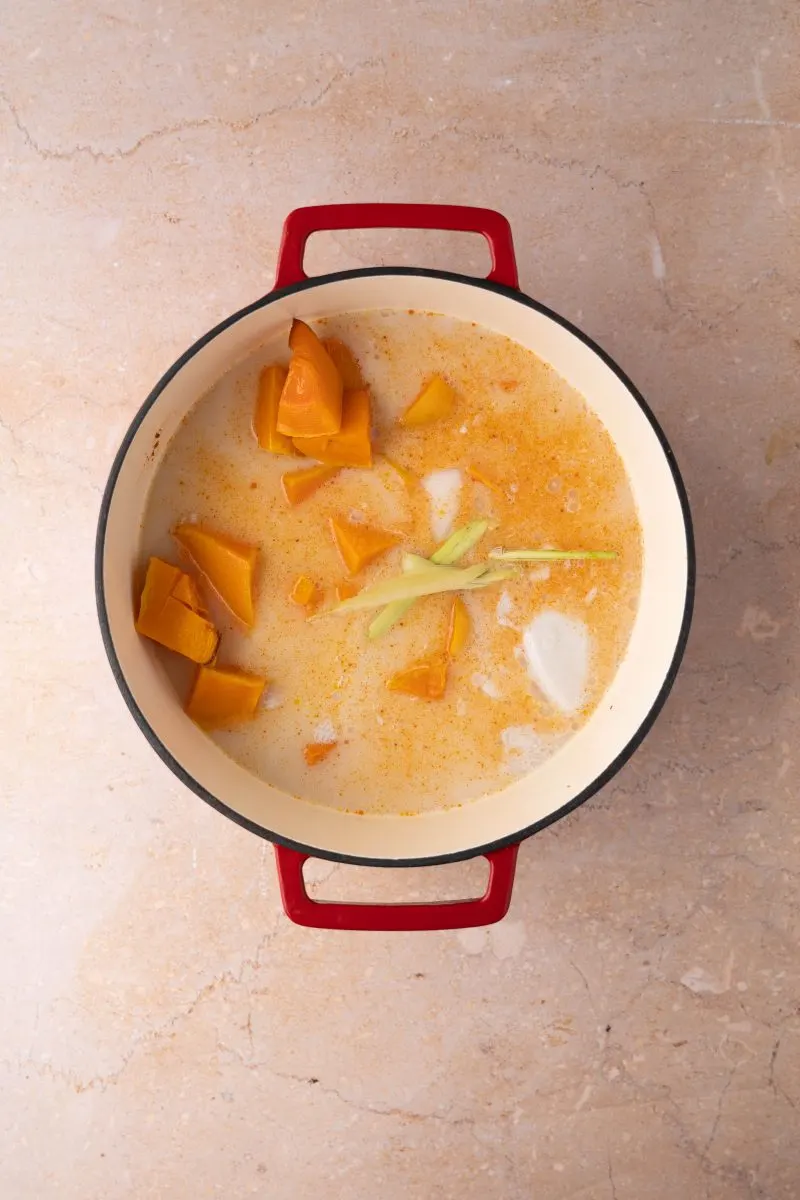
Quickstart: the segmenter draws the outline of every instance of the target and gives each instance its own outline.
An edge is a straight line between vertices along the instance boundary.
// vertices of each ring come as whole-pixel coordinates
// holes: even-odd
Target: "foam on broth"
[[[535,355],[506,338],[461,321],[425,313],[384,311],[341,315],[315,325],[321,336],[338,335],[354,350],[372,390],[376,447],[422,478],[448,468],[462,471],[454,509],[454,527],[486,515],[498,524],[466,561],[479,561],[493,545],[615,550],[616,562],[555,563],[523,570],[521,578],[465,596],[473,631],[464,652],[451,666],[445,699],[432,703],[386,691],[388,676],[444,646],[451,596],[420,599],[403,622],[375,643],[365,635],[371,612],[311,622],[287,597],[298,574],[308,575],[325,589],[325,607],[334,604],[333,587],[346,576],[328,529],[328,518],[339,513],[402,533],[402,546],[360,574],[359,586],[399,573],[402,548],[428,555],[435,547],[430,496],[422,486],[409,489],[381,456],[372,471],[345,470],[306,501],[293,509],[283,499],[279,476],[307,460],[277,457],[259,449],[251,429],[259,369],[287,353],[269,347],[236,367],[193,407],[165,451],[148,500],[141,541],[142,566],[151,554],[181,561],[168,531],[178,522],[192,519],[261,547],[254,630],[246,633],[212,596],[210,606],[222,636],[219,660],[268,676],[271,685],[254,723],[210,735],[230,756],[274,786],[321,804],[363,812],[416,812],[456,804],[498,789],[553,750],[590,715],[609,684],[628,641],[638,598],[641,569],[641,530],[623,465],[607,432],[581,396]],[[588,676],[581,703],[572,713],[560,710],[532,681],[523,647],[524,632],[546,611],[583,623],[589,646]],[[420,430],[402,430],[396,418],[435,371],[445,376],[461,396],[453,417]],[[192,665],[158,648],[181,701],[188,691]],[[321,765],[306,767],[303,745],[333,734],[339,746]],[[467,468],[475,468],[496,486],[473,482]]]

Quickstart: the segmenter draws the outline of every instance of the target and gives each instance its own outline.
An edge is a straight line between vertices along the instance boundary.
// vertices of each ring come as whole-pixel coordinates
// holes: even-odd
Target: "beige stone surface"
[[[8,1200],[240,1200],[547,1198],[553,1200],[776,1200],[800,1196],[800,819],[798,800],[800,353],[800,19],[794,0],[531,0],[294,4],[6,0],[0,22],[0,418],[2,582],[0,973],[0,1194]],[[105,663],[93,609],[93,536],[101,489],[121,434],[152,384],[196,335],[269,288],[284,213],[301,203],[361,198],[492,204],[512,219],[524,289],[580,324],[620,360],[651,401],[675,446],[693,499],[699,550],[698,609],[686,663],[670,702],[645,746],[600,797],[523,847],[510,917],[490,930],[405,936],[319,934],[293,927],[281,914],[270,847],[208,810],[166,771],[134,728]],[[480,270],[485,254],[470,238],[352,233],[319,238],[310,259],[317,270],[388,260]],[[456,894],[481,876],[472,863],[437,872],[387,873],[318,865],[317,894],[364,897]]]

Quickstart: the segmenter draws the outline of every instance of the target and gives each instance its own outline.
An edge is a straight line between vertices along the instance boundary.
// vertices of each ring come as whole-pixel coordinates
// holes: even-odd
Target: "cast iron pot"
[[[116,681],[137,724],[160,757],[189,788],[221,813],[274,844],[284,908],[293,922],[323,928],[418,930],[485,925],[502,919],[509,906],[519,843],[576,808],[606,784],[642,742],[672,686],[687,639],[691,615],[695,569],[691,519],[685,490],[670,446],[643,397],[609,356],[571,323],[519,291],[511,230],[503,215],[488,209],[439,205],[355,204],[299,208],[286,219],[274,290],[203,335],[163,376],[137,413],[115,458],[102,502],[96,545],[96,596],[103,639]],[[308,321],[345,312],[386,308],[432,311],[483,325],[529,348],[583,394],[609,431],[624,461],[641,520],[644,548],[641,598],[627,652],[601,704],[580,731],[540,766],[502,791],[459,807],[415,816],[357,815],[323,807],[288,796],[240,767],[186,717],[153,645],[135,633],[132,577],[139,558],[139,537],[148,491],[164,449],[189,409],[232,367],[288,327],[294,316]],[[315,231],[356,228],[423,228],[479,232],[489,241],[493,266],[486,280],[421,268],[367,268],[308,278],[302,269],[306,240]],[[390,905],[323,903],[311,899],[304,885],[303,864],[310,856],[370,866],[432,866],[482,855],[490,861],[489,881],[484,896],[456,902]]]

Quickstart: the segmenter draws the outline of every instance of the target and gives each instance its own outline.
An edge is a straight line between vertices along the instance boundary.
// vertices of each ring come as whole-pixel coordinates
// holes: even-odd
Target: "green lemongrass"
[[[461,560],[483,537],[491,526],[491,522],[487,520],[477,520],[455,531],[431,556],[431,561],[438,565],[452,565]]]
[[[487,568],[484,573],[473,582],[465,585],[463,590],[477,590],[491,585],[497,583],[506,581],[510,579],[519,577],[519,571],[512,567],[495,569]]]
[[[522,562],[558,561],[611,560],[615,560],[617,556],[616,552],[606,551],[564,551],[552,549],[531,549],[509,550],[494,549],[490,551],[488,557],[494,561]]]
[[[363,590],[329,610],[329,614],[341,614],[381,607],[389,603],[404,600],[414,600],[423,596],[461,590],[473,583],[486,572],[486,564],[461,569],[438,567],[425,571],[421,570],[383,581]]]
[[[431,556],[430,562],[440,566],[450,566],[460,561],[483,538],[490,527],[489,520],[477,520],[454,532]],[[371,639],[376,639],[386,633],[407,613],[414,603],[415,597],[395,601],[374,618],[369,627],[368,633]]]
[[[500,582],[519,575],[518,568],[511,566],[504,568],[494,568],[488,563],[484,563],[484,573],[471,583],[465,584],[465,589],[472,588],[479,588],[495,582]],[[423,571],[448,571],[449,568],[434,565],[431,560],[415,554],[405,553],[402,560],[402,567],[404,574],[411,575]]]
[[[402,555],[401,566],[404,574],[422,570],[433,570],[446,571],[452,569],[450,565],[437,564],[433,559],[429,559],[413,553],[407,552]]]

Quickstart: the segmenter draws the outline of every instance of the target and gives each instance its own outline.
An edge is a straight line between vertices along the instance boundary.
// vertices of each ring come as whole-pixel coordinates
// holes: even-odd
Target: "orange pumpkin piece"
[[[350,521],[343,517],[331,517],[330,526],[337,548],[344,563],[351,575],[355,575],[365,566],[399,543],[399,536],[389,531]]]
[[[139,618],[146,612],[157,612],[172,593],[184,573],[180,567],[169,563],[157,557],[151,557],[148,562],[146,574],[140,599]]]
[[[343,398],[342,423],[340,431],[331,437],[307,438],[295,438],[292,443],[301,453],[329,465],[368,468],[372,466],[371,427],[371,406],[369,392],[365,389],[345,392]]]
[[[308,437],[331,436],[340,430],[342,419],[342,377],[317,336],[304,322],[294,320],[290,331],[289,344],[293,352],[287,378],[279,399],[276,426],[277,432],[292,437]]]
[[[469,636],[471,628],[471,623],[468,611],[462,597],[455,595],[452,602],[447,640],[447,653],[451,659],[456,657],[463,649]]]
[[[303,750],[303,754],[306,764],[310,766],[316,765],[325,759],[335,748],[338,743],[334,741],[321,743],[319,742],[307,744]]]
[[[345,600],[351,598],[356,595],[359,589],[352,581],[345,580],[336,584],[335,591],[337,602],[341,603]]]
[[[318,354],[320,349],[324,349],[321,340],[312,328],[306,323],[296,318],[292,322],[290,329],[288,341],[289,347],[293,354],[299,354],[313,360]]]
[[[336,337],[322,339],[322,345],[336,366],[342,378],[344,392],[366,388],[366,384],[361,372],[359,363],[348,346]]]
[[[338,473],[338,468],[323,465],[303,469],[284,474],[281,478],[282,487],[285,497],[289,504],[296,505],[308,498],[320,487]]]
[[[173,529],[173,535],[178,543],[184,548],[198,569],[207,579],[231,612],[249,628],[254,624],[253,583],[255,567],[258,555],[258,548],[195,524],[182,524]]]
[[[456,402],[456,393],[440,375],[434,375],[422,389],[417,397],[400,418],[400,425],[410,428],[426,425],[450,415]]]
[[[292,588],[290,595],[290,599],[296,604],[302,607],[307,607],[315,603],[318,598],[318,590],[315,582],[306,576],[301,575],[296,580]]]
[[[277,431],[277,419],[279,402],[288,374],[287,368],[279,365],[272,365],[264,368],[260,375],[253,426],[258,443],[261,448],[277,454],[295,455],[296,451],[290,438]]]
[[[208,619],[188,608],[173,597],[168,597],[157,616],[148,612],[138,620],[136,627],[138,632],[196,663],[204,664],[214,659],[219,643],[219,633]]]
[[[172,589],[178,584],[183,571],[157,558],[150,558],[135,626],[138,633],[197,663],[207,663],[214,657],[219,643],[219,634],[211,622],[184,604],[172,594]]]
[[[207,730],[223,728],[250,720],[255,716],[256,710],[267,681],[262,677],[231,667],[214,667],[200,666],[185,707],[186,714],[200,726]]]
[[[171,593],[173,597],[194,611],[204,615],[208,615],[196,581],[191,575],[181,572],[178,580],[174,586]]]
[[[426,700],[437,700],[443,698],[447,681],[447,659],[439,658],[417,663],[393,675],[387,682],[387,689]]]

